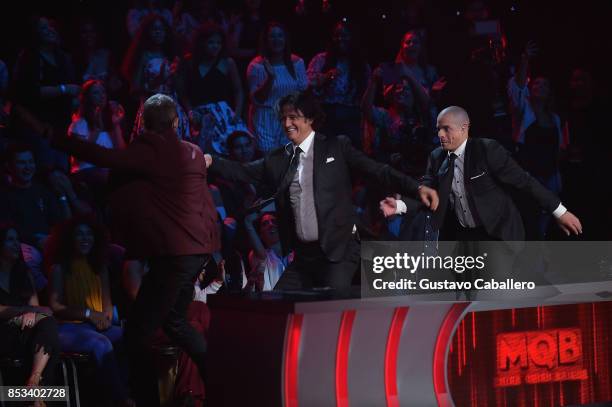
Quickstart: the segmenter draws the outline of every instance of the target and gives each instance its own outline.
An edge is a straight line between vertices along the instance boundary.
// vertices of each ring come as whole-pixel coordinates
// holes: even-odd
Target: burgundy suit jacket
[[[110,200],[111,214],[117,242],[124,245],[130,258],[207,254],[220,249],[220,240],[216,209],[207,184],[207,173],[204,156],[199,147],[179,139],[172,131],[165,134],[146,133],[137,138],[125,150],[112,150],[72,137],[59,136],[54,139],[55,146],[83,160],[104,168],[116,170],[129,176],[129,180],[112,193]]]

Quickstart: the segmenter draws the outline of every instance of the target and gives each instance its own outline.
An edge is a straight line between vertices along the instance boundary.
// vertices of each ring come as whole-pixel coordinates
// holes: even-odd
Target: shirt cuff
[[[396,200],[396,209],[395,214],[397,215],[401,215],[407,212],[407,207],[404,201],[402,200]]]
[[[558,219],[559,218],[567,212],[567,209],[561,202],[558,207],[553,211],[552,215],[556,218]]]

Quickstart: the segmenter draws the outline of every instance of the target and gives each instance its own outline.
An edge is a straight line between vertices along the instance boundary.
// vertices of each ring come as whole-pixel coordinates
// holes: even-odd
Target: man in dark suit
[[[298,289],[316,287],[331,287],[340,295],[348,294],[353,276],[358,267],[360,257],[359,246],[355,232],[355,217],[352,201],[351,171],[357,171],[374,178],[382,184],[418,197],[427,206],[437,206],[437,193],[427,186],[419,188],[416,181],[386,165],[375,162],[353,147],[345,136],[331,137],[313,131],[321,117],[320,107],[309,91],[290,95],[280,100],[279,109],[283,127],[291,143],[284,147],[270,152],[261,160],[246,164],[241,164],[215,157],[206,156],[212,163],[209,170],[229,179],[247,182],[260,182],[269,186],[276,191],[273,196],[275,200],[282,246],[285,253],[295,249],[295,261],[285,270],[275,289]]]
[[[431,153],[422,185],[437,189],[439,196],[439,205],[434,208],[432,227],[439,229],[439,241],[459,241],[453,251],[453,256],[478,256],[488,254],[485,271],[479,275],[496,278],[506,278],[513,275],[515,255],[524,245],[519,242],[525,239],[525,232],[521,216],[506,188],[512,188],[527,195],[555,217],[558,224],[567,233],[582,234],[582,227],[578,218],[565,208],[558,197],[544,187],[519,166],[511,157],[509,152],[494,140],[482,138],[468,138],[470,121],[466,111],[462,107],[450,106],[438,114],[437,125],[441,146]],[[405,203],[387,197],[380,205],[385,216],[404,213]],[[480,272],[454,275],[459,280],[474,279]],[[494,290],[491,295],[495,298],[500,298],[512,291]],[[465,291],[466,299],[474,299],[477,292]],[[506,241],[506,245],[495,244],[491,241]],[[490,294],[479,292],[478,297]]]
[[[146,260],[150,271],[144,276],[128,323],[126,335],[134,361],[131,370],[139,380],[155,371],[151,363],[152,358],[144,353],[158,328],[162,327],[168,336],[192,358],[203,376],[205,364],[206,341],[186,320],[187,308],[193,297],[195,279],[209,259],[211,253],[220,249],[219,229],[216,223],[216,209],[207,185],[207,171],[204,155],[198,147],[177,138],[178,117],[175,103],[170,97],[159,94],[151,97],[144,103],[143,116],[146,133],[139,137],[124,150],[111,150],[74,138],[56,135],[54,142],[56,146],[85,161],[121,172],[128,178],[112,195],[110,202],[112,220],[118,227],[121,243],[125,245],[128,258]],[[138,405],[155,405],[155,390],[147,391],[146,385],[137,385]]]
[[[558,197],[544,187],[519,166],[511,157],[509,152],[494,140],[482,138],[474,139],[468,137],[470,121],[466,111],[460,107],[450,106],[438,114],[437,125],[441,146],[433,151],[429,157],[427,169],[422,185],[437,189],[439,196],[439,206],[435,210],[433,222],[434,226],[440,229],[440,240],[479,241],[493,240],[514,241],[525,240],[525,231],[521,217],[506,188],[510,187],[526,194],[534,200],[545,210],[553,215],[561,228],[568,234],[582,234],[582,227],[578,218],[565,208]],[[403,202],[388,198],[380,204],[386,216],[405,212]]]

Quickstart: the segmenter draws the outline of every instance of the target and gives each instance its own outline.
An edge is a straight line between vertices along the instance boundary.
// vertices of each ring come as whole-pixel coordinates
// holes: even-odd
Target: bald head
[[[437,123],[438,135],[440,139],[441,145],[446,151],[454,151],[467,139],[468,135],[470,121],[467,112],[462,108],[458,106],[449,106],[440,112],[437,119]]]
[[[443,116],[449,115],[451,119],[455,121],[460,125],[466,124],[468,127],[470,122],[469,117],[466,111],[462,108],[458,106],[449,106],[441,111],[438,116],[438,119]]]

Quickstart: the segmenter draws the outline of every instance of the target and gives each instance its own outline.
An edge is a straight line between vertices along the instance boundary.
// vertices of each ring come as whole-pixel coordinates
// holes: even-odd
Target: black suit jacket
[[[351,172],[356,171],[374,178],[382,184],[413,196],[419,186],[416,181],[387,165],[376,162],[352,146],[349,139],[345,136],[329,137],[316,132],[312,147],[314,152],[313,184],[320,245],[327,258],[331,261],[338,261],[343,258],[347,245],[352,235],[352,229],[356,219],[352,203],[352,189]],[[289,166],[291,155],[290,148],[284,147],[269,152],[263,159],[247,164],[242,164],[215,157],[209,170],[228,179],[249,182],[259,182],[269,185],[273,190],[277,190]],[[278,194],[275,201],[279,224],[279,231],[284,252],[289,251],[293,246],[295,237],[295,222],[289,200],[288,190]]]
[[[471,212],[476,219],[485,229],[490,236],[506,241],[520,241],[525,239],[525,233],[524,226],[519,212],[508,191],[514,189],[526,194],[538,203],[541,207],[549,212],[553,212],[560,203],[560,199],[542,185],[519,166],[511,157],[510,153],[495,140],[483,138],[469,138],[466,144],[464,166],[464,181]],[[440,182],[438,174],[440,168],[447,156],[447,152],[440,147],[432,152],[429,158],[426,173],[423,184],[437,189]]]

